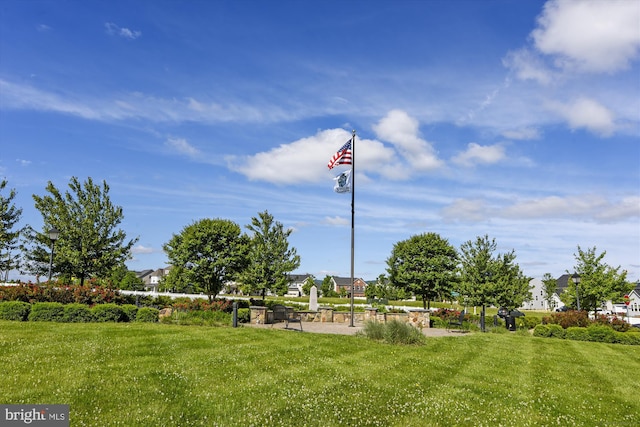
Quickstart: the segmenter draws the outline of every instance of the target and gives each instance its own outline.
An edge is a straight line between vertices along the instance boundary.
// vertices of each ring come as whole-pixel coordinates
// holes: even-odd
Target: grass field
[[[425,346],[411,347],[382,344],[362,338],[247,328],[217,328],[152,324],[73,324],[1,321],[0,326],[0,403],[23,404],[70,404],[71,426],[442,426],[457,425],[480,426],[594,425],[637,426],[640,418],[640,347],[538,338],[516,334],[469,334],[457,337],[430,338]]]

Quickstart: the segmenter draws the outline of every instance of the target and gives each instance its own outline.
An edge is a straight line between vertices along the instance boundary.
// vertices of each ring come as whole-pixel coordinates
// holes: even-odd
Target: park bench
[[[457,320],[449,320],[447,328],[448,332],[449,331],[453,329],[457,329],[461,331],[466,331],[466,329],[464,324],[465,310],[461,311]]]
[[[285,329],[289,329],[289,323],[298,323],[300,326],[300,331],[303,331],[302,324],[302,320],[299,314],[295,314],[293,311],[282,305],[275,305],[272,307],[273,317],[273,324],[277,321],[285,321]]]

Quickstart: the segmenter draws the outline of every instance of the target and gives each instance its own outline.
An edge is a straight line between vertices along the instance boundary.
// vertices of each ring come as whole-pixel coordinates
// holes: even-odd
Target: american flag
[[[337,164],[342,164],[351,165],[352,161],[351,140],[349,140],[335,153],[331,159],[328,164],[328,168],[331,169]]]

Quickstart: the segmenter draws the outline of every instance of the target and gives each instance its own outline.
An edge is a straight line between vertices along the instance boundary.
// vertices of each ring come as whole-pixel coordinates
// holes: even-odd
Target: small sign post
[[[624,295],[623,300],[626,306],[627,316],[627,322],[630,323],[629,308],[630,303],[630,299],[629,295]]]

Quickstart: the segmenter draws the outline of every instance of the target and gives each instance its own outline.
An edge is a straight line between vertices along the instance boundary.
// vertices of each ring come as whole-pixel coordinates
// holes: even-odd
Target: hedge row
[[[548,337],[573,340],[623,344],[630,345],[640,345],[640,332],[631,331],[625,332],[620,332],[615,330],[608,326],[600,325],[592,325],[588,327],[569,327],[565,329],[561,326],[556,324],[547,324],[549,325],[540,324],[535,327],[533,335],[539,337]]]
[[[20,301],[0,302],[0,319],[6,320],[31,321],[77,322],[158,322],[159,310],[151,307],[145,307],[139,308],[134,305],[119,305],[111,303],[96,305],[90,308],[88,305],[76,303],[66,304],[55,302],[39,302],[31,304]]]

